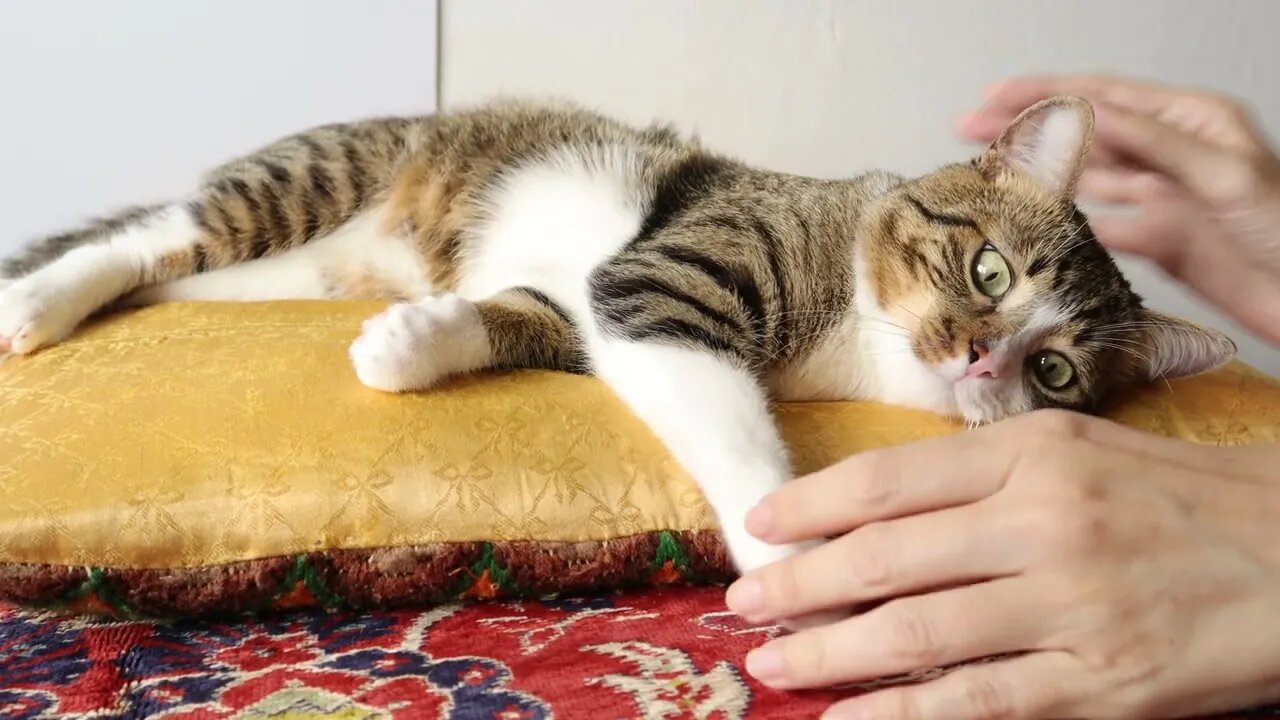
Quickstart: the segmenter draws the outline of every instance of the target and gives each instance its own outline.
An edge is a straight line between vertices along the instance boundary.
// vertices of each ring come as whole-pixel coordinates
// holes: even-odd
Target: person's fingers
[[[1018,455],[1017,438],[1005,434],[999,424],[969,432],[861,453],[808,476],[791,481],[761,501],[746,517],[747,531],[762,540],[776,544],[832,536],[869,523],[976,501],[995,492],[1003,484]]]
[[[1131,216],[1098,215],[1089,221],[1098,240],[1110,250],[1143,257],[1153,262],[1167,274],[1185,283],[1207,300],[1231,316],[1248,330],[1274,343],[1280,343],[1280,285],[1272,272],[1235,247],[1220,241],[1222,231],[1189,230],[1194,226],[1212,222],[1209,218],[1190,216],[1173,204],[1163,203],[1144,208],[1139,214]]]
[[[998,137],[1013,119],[1015,115],[1000,111],[999,109],[983,106],[976,111],[962,115],[956,120],[955,129],[959,137],[967,141],[979,143],[990,143]]]
[[[1082,74],[1078,75],[1028,76],[1015,78],[993,84],[984,90],[984,105],[996,110],[1018,112],[1041,100],[1058,95],[1070,95],[1082,97],[1094,103],[1105,103],[1134,112],[1154,116],[1160,115],[1173,105],[1191,100],[1206,102],[1217,100],[1215,96],[1200,89],[1175,86],[1147,79],[1116,76]]]
[[[767,686],[786,689],[814,687],[882,678],[1035,647],[1046,631],[1047,614],[1032,600],[1048,590],[1018,576],[895,600],[847,620],[776,639],[749,653],[745,662],[748,672]]]
[[[730,608],[751,622],[762,623],[833,608],[843,608],[923,590],[1007,575],[1025,568],[1026,561],[1009,526],[993,516],[980,503],[863,526],[839,538],[801,554],[744,575],[730,587],[725,600]]]
[[[1194,92],[1141,80],[1093,75],[1064,75],[1060,76],[1028,76],[1014,78],[988,86],[984,91],[982,104],[978,110],[962,118],[958,128],[962,136],[972,140],[991,141],[1022,111],[1040,101],[1056,95],[1076,95],[1094,103],[1107,102],[1133,111],[1151,114],[1158,113],[1162,107],[1180,97],[1184,97]]]
[[[1081,175],[1078,192],[1081,198],[1111,204],[1139,204],[1152,201],[1169,191],[1167,183],[1157,174],[1143,171],[1108,167],[1088,167]]]
[[[1258,180],[1255,167],[1247,156],[1212,145],[1156,119],[1137,113],[1107,105],[1099,105],[1096,109],[1096,136],[1099,142],[1142,166],[1149,168],[1177,182],[1197,197],[1205,199],[1213,206],[1230,205],[1252,193]]]
[[[1142,257],[1156,264],[1171,275],[1181,263],[1181,255],[1186,241],[1177,227],[1161,216],[1145,211],[1132,215],[1100,215],[1090,219],[1090,225],[1100,243],[1109,250]]]
[[[822,716],[823,720],[850,720],[870,718],[946,718],[954,720],[989,720],[994,717],[1009,720],[1032,720],[1052,716],[1065,704],[1084,691],[1077,686],[1078,662],[1067,652],[1047,651],[963,667],[924,683],[897,686],[873,692],[834,704]]]
[[[871,523],[973,503],[996,493],[1005,485],[1015,467],[1028,457],[1041,452],[1047,443],[1057,447],[1071,440],[1099,441],[1118,432],[1115,423],[1077,413],[1050,410],[1023,414],[975,430],[864,452],[807,476],[793,480],[767,496],[747,514],[746,528],[754,536],[772,544],[827,538]]]
[[[1035,103],[1055,95],[1073,95],[1083,97],[1096,106],[1105,105],[1152,118],[1212,144],[1242,152],[1274,154],[1265,135],[1251,118],[1247,108],[1235,99],[1202,89],[1171,86],[1150,80],[1092,75],[1059,76],[1014,78],[988,87],[984,93],[984,101],[978,110],[961,118],[957,125],[958,135],[972,141],[991,142],[1021,112]],[[1098,155],[1094,164],[1102,166],[1107,149],[1094,145]]]
[[[993,142],[1014,119],[1015,114],[988,113],[980,111],[958,118],[956,126],[958,135],[966,140],[985,143]],[[1095,142],[1090,148],[1086,162],[1086,167],[1136,171],[1140,169],[1105,145]]]
[[[1197,293],[1230,315],[1245,329],[1274,344],[1280,345],[1280,280],[1273,269],[1262,264],[1253,256],[1240,251],[1239,247],[1223,243],[1220,236],[1198,237],[1192,242],[1171,274],[1192,287]]]
[[[1139,172],[1143,169],[1136,166],[1127,159],[1119,155],[1111,149],[1102,144],[1092,144],[1086,158],[1086,168],[1092,168],[1116,171]]]

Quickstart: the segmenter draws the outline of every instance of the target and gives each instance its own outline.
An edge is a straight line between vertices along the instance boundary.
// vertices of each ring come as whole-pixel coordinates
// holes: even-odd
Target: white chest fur
[[[513,287],[529,287],[542,291],[582,322],[589,317],[586,281],[593,269],[619,251],[639,232],[649,205],[649,192],[641,187],[636,160],[627,148],[595,150],[588,156],[567,150],[510,171],[482,202],[482,219],[473,230],[471,252],[464,258],[458,293],[474,301]]]

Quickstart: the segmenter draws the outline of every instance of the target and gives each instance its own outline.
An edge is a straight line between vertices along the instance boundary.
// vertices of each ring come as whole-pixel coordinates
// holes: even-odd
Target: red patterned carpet
[[[304,613],[232,622],[162,624],[51,617],[0,608],[0,718],[162,718],[211,720],[216,718],[361,719],[372,718],[500,720],[661,718],[665,719],[814,718],[838,695],[829,692],[789,694],[771,691],[750,680],[742,670],[744,654],[775,631],[747,626],[723,607],[721,588],[655,590],[571,600],[453,605],[433,610],[355,614]]]

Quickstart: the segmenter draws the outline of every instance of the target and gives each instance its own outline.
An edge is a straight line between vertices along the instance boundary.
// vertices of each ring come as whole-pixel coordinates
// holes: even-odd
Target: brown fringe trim
[[[422,607],[462,599],[487,599],[588,593],[642,585],[724,583],[735,576],[719,534],[713,531],[663,531],[600,541],[565,543],[529,541],[450,543],[364,550],[333,550],[194,568],[156,569],[87,568],[42,564],[0,564],[0,602],[84,614],[165,618],[230,615],[309,607],[358,610]]]

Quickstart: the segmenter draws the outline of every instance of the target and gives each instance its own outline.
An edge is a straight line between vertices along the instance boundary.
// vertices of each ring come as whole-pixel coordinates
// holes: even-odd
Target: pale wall
[[[165,200],[189,192],[202,171],[281,136],[317,124],[381,113],[420,113],[434,110],[436,95],[436,7],[435,0],[110,0],[0,0],[0,242],[0,257],[35,235],[48,233],[124,204]]]
[[[972,107],[983,84],[1013,73],[1050,70],[1103,70],[1142,74],[1180,82],[1215,86],[1249,98],[1273,136],[1280,132],[1280,3],[1275,0],[962,0],[849,0],[444,0],[441,34],[441,101],[444,108],[480,101],[494,94],[559,94],[638,122],[663,117],[697,130],[713,146],[774,169],[824,176],[848,176],[876,166],[912,174],[974,152],[954,139],[950,126],[955,115]],[[1280,353],[1247,336],[1144,266],[1126,262],[1130,276],[1155,305],[1223,327],[1239,340],[1245,359],[1280,375]]]

